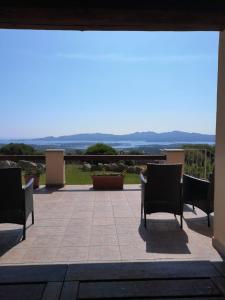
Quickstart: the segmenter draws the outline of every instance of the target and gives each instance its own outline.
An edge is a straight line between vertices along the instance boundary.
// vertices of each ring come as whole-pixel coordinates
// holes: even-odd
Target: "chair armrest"
[[[33,192],[33,184],[34,180],[35,179],[31,178],[28,183],[24,186],[23,185],[23,190],[26,191],[30,190],[31,188]]]
[[[25,200],[25,210],[26,218],[28,217],[29,213],[33,211],[33,185],[34,179],[31,179],[27,184],[27,185],[23,187],[23,191]]]
[[[209,181],[205,179],[201,179],[197,177],[192,176],[185,174],[183,175],[183,179],[184,177],[194,180],[200,184],[203,183],[203,184],[208,183],[209,183]]]
[[[143,176],[142,172],[140,175],[141,183],[146,184],[147,184],[147,179]]]
[[[205,202],[207,200],[209,189],[209,185],[210,185],[209,181],[197,178],[192,176],[186,175],[184,173],[183,178],[183,197],[184,203],[197,205],[197,203],[199,203],[203,201]],[[202,207],[197,206],[200,208]]]

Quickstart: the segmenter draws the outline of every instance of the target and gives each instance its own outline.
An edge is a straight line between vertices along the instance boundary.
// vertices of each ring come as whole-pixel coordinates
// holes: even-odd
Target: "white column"
[[[213,244],[216,249],[220,252],[225,255],[225,31],[220,33],[219,52],[218,75],[217,105],[216,131],[216,140],[215,163],[215,183],[214,206],[214,231]]]
[[[65,185],[65,169],[64,154],[64,150],[60,149],[50,149],[46,150],[46,186],[50,186],[48,187],[54,186],[61,187]]]

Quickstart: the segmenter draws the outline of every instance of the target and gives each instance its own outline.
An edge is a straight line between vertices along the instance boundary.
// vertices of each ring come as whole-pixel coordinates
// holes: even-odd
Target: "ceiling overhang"
[[[72,1],[66,0],[60,2],[48,0],[44,1],[0,1],[0,28],[29,29],[91,30],[138,30],[142,31],[146,30],[151,31],[218,31],[225,29],[225,0],[76,0]]]

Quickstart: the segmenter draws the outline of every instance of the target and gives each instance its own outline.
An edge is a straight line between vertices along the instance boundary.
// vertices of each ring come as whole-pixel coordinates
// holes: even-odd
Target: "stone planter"
[[[106,190],[116,190],[123,189],[123,185],[124,177],[121,175],[94,175],[92,176],[93,184],[93,189]]]
[[[33,178],[34,179],[33,188],[35,189],[39,188],[39,186],[40,176],[36,175],[24,175],[25,184],[27,184],[30,180],[31,179]]]

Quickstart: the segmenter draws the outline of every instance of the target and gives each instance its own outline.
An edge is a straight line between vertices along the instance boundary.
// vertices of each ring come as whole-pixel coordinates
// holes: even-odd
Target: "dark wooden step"
[[[196,296],[200,297],[207,296],[222,296],[221,292],[215,285],[211,279],[178,279],[162,280],[156,279],[158,280],[153,280],[112,281],[88,282],[81,282],[79,288],[79,299],[119,299],[124,298],[128,299],[137,298],[168,297],[191,297]]]

